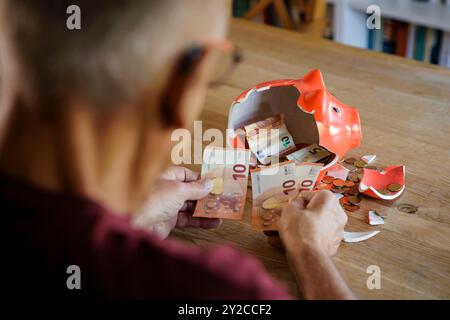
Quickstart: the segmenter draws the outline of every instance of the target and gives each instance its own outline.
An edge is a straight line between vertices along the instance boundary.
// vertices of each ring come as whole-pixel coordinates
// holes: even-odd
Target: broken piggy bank
[[[239,95],[232,105],[229,113],[227,142],[232,147],[245,147],[245,141],[238,132],[245,126],[278,114],[284,114],[286,126],[296,145],[307,145],[316,144],[325,148],[333,154],[331,160],[322,168],[323,174],[340,159],[341,159],[348,150],[359,146],[362,138],[360,119],[357,109],[347,106],[330,93],[325,87],[321,72],[317,70],[313,70],[300,79],[282,80],[275,80],[259,84],[245,91]]]

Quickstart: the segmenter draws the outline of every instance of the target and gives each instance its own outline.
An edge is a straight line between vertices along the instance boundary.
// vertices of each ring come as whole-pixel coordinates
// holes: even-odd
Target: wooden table
[[[358,149],[349,151],[348,155],[357,157],[367,154],[377,154],[377,164],[382,166],[406,164],[406,190],[400,198],[391,203],[372,200],[363,200],[361,210],[349,214],[348,231],[362,231],[381,229],[380,233],[370,240],[355,244],[343,244],[334,260],[351,287],[360,298],[375,299],[419,299],[450,298],[450,70],[397,57],[343,46],[326,40],[309,40],[306,36],[292,32],[239,20],[232,20],[229,37],[243,50],[244,60],[226,84],[209,91],[203,115],[203,130],[210,128],[226,129],[229,104],[244,90],[263,81],[285,78],[299,78],[313,68],[319,68],[323,73],[327,87],[342,101],[359,109],[363,132],[363,143]],[[267,244],[265,236],[252,230],[250,226],[251,196],[249,191],[244,221],[227,221],[217,230],[193,230],[177,231],[174,236],[204,246],[219,243],[227,243],[258,258],[272,275],[285,283],[290,293],[300,296],[283,253]],[[367,267],[375,264],[381,268],[381,289],[369,290],[366,285]],[[379,227],[369,226],[365,221],[368,209],[375,209],[387,215],[386,224]],[[398,204],[410,204],[419,208],[415,214],[409,214],[398,210]]]

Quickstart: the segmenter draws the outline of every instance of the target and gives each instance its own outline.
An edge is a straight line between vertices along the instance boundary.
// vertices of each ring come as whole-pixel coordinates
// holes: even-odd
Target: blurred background
[[[258,23],[271,25],[300,32],[312,37],[324,37],[337,42],[353,46],[397,55],[450,68],[450,0],[233,0],[233,16],[249,20]],[[372,5],[380,6],[381,20],[380,29],[370,29],[365,25],[369,15],[366,9]]]

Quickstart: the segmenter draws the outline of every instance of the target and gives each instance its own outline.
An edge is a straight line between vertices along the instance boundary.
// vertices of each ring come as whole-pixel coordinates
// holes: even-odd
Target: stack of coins
[[[271,227],[273,227],[278,221],[281,214],[281,209],[279,208],[267,210],[269,209],[259,208],[259,215],[262,226],[266,228]]]

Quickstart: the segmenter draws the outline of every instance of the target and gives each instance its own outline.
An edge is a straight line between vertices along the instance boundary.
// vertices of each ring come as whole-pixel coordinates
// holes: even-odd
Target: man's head
[[[0,99],[1,114],[11,107],[9,123],[20,117],[27,119],[18,124],[5,123],[10,127],[19,127],[29,122],[37,128],[45,130],[29,119],[38,119],[62,130],[70,130],[68,143],[85,150],[87,145],[95,145],[97,152],[103,151],[92,160],[81,159],[82,163],[95,161],[109,164],[120,148],[131,157],[122,164],[130,167],[134,162],[133,169],[112,165],[117,170],[135,170],[142,180],[152,179],[168,152],[170,145],[170,132],[177,127],[190,126],[193,120],[199,115],[210,75],[209,71],[215,62],[212,52],[216,42],[210,39],[223,39],[229,12],[229,1],[189,0],[84,0],[74,1],[40,0],[0,0],[0,81],[2,92]],[[66,12],[68,5],[78,5],[81,11],[81,30],[69,30],[65,24],[71,14]],[[84,132],[72,132],[72,127],[82,127]],[[5,135],[6,139],[18,133],[10,130]],[[149,184],[142,181],[133,182],[141,185]],[[65,152],[56,147],[55,152]],[[6,115],[2,115],[2,122],[6,120]],[[52,133],[59,129],[51,128]],[[111,127],[118,128],[115,132]]]

